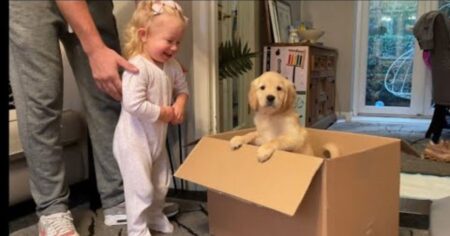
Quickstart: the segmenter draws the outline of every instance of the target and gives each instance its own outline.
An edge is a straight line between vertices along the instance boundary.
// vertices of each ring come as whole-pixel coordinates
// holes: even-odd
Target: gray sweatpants
[[[63,77],[62,62],[59,41],[63,43],[71,66],[73,70],[85,110],[90,136],[92,142],[97,184],[103,207],[108,208],[124,201],[122,180],[117,163],[112,153],[112,143],[113,135],[120,111],[120,104],[98,89],[93,80],[88,60],[75,33],[69,33],[67,25],[53,0],[34,1],[9,1],[10,22],[9,39],[9,61],[10,79],[18,117],[20,138],[30,171],[30,179],[31,191],[33,198],[36,203],[38,216],[47,215],[67,210],[69,192],[65,176],[65,168],[62,158],[62,149],[60,137],[60,129],[63,100]],[[114,17],[112,13],[113,7],[112,1],[88,1],[89,8],[99,31],[105,43],[111,48],[120,51],[120,46]]]

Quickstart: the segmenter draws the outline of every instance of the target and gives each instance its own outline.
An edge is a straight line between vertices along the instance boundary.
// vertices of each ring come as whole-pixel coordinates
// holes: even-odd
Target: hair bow
[[[174,1],[172,0],[157,0],[153,2],[152,6],[152,10],[155,15],[163,13],[163,8],[164,6],[168,6],[172,8],[181,12],[182,12],[182,9],[180,5]]]
[[[154,15],[157,15],[163,13],[164,6],[167,6],[180,12],[186,22],[188,21],[188,18],[182,14],[183,12],[181,7],[179,4],[172,0],[155,0],[152,5],[152,11]]]

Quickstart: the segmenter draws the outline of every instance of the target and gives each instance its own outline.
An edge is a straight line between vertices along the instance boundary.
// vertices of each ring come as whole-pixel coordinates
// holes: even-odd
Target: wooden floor
[[[175,199],[168,199],[177,203],[180,205],[180,211],[176,216],[169,218],[174,226],[174,236],[203,235],[209,235],[208,221],[207,217],[206,204],[203,202],[189,200]],[[90,210],[88,204],[83,204],[71,209],[77,230],[81,236],[122,236],[127,235],[126,226],[115,226],[109,227],[104,224],[104,217],[101,210],[94,211]],[[10,236],[36,236],[38,231],[37,226],[38,220],[34,213],[30,213],[30,214],[14,220],[10,223]],[[158,232],[152,232],[152,235],[166,235]]]

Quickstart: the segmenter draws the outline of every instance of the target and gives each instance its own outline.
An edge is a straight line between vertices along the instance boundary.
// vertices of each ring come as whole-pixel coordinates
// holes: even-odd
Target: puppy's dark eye
[[[283,89],[279,86],[277,86],[277,91],[281,91]]]
[[[261,90],[265,90],[265,86],[263,84],[260,88]]]

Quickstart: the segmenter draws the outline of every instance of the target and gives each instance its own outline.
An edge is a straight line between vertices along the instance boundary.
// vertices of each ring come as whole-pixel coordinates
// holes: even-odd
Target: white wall
[[[352,93],[353,81],[352,77],[353,65],[353,52],[355,43],[354,40],[356,17],[356,1],[302,1],[301,10],[301,19],[313,22],[314,28],[322,29],[326,32],[319,41],[324,43],[325,46],[336,48],[338,52],[336,87],[336,110],[339,112],[350,112],[352,109]]]
[[[285,1],[291,6],[291,13],[292,23],[294,24],[298,22],[295,22],[301,20],[301,6],[303,1],[293,0],[289,0]]]

